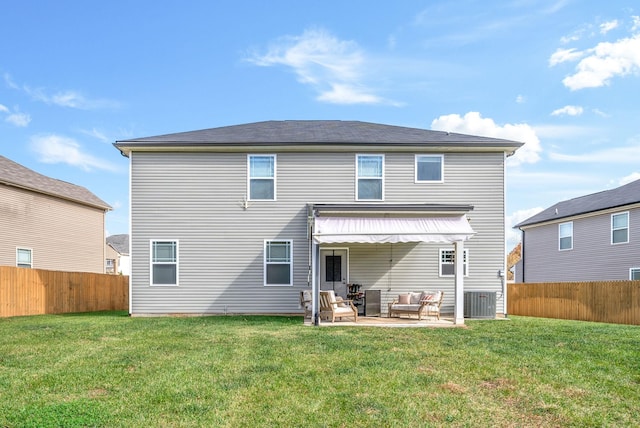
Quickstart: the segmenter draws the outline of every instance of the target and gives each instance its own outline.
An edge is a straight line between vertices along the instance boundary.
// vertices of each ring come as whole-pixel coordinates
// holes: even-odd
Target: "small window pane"
[[[154,248],[153,262],[156,263],[166,262],[167,263],[172,263],[176,261],[176,242],[154,242],[153,246]]]
[[[274,199],[274,181],[271,179],[251,179],[250,184],[250,199],[255,200],[265,199],[272,200]]]
[[[377,177],[382,178],[382,166],[383,162],[381,156],[375,155],[377,156],[358,156],[358,177]]]
[[[417,171],[417,181],[442,181],[442,157],[438,156],[418,156],[416,161]]]
[[[267,262],[289,262],[290,258],[290,247],[288,242],[270,242],[267,247]]]
[[[359,179],[358,182],[358,199],[369,199],[382,200],[382,181],[378,179]]]
[[[18,267],[22,267],[31,268],[32,266],[31,250],[27,249],[17,249],[17,265]]]
[[[177,284],[177,268],[175,264],[154,264],[153,267],[153,283],[161,285],[171,284]]]
[[[633,280],[640,280],[640,268],[632,268],[630,271],[630,279]]]
[[[275,167],[274,156],[250,156],[250,178],[273,178],[274,176]]]
[[[619,230],[614,230],[613,233],[613,243],[623,243],[628,242],[628,229],[621,229]]]
[[[567,223],[563,223],[559,225],[559,250],[567,250],[572,249],[573,229],[573,225],[572,221]]]
[[[622,228],[626,228],[628,224],[628,217],[627,212],[623,214],[613,215],[613,228],[616,229]]]
[[[287,262],[287,264],[267,264],[267,284],[272,285],[288,285],[291,283],[290,274],[290,266]]]

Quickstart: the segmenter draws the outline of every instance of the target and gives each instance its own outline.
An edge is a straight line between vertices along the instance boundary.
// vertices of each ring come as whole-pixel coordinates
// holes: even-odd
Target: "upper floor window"
[[[276,173],[276,155],[248,155],[248,200],[276,200],[276,185],[275,181]]]
[[[573,222],[567,222],[559,224],[559,250],[571,250],[573,247]]]
[[[614,214],[611,217],[611,223],[612,227],[611,232],[611,244],[627,243],[629,240],[629,212],[624,213]]]
[[[292,285],[293,260],[292,259],[292,241],[288,240],[267,240],[264,244],[264,285]]]
[[[24,248],[17,248],[16,253],[16,267],[32,268],[32,250]]]
[[[439,271],[441,277],[448,276],[455,276],[455,251],[447,249],[440,249]],[[464,249],[463,254],[463,275],[468,277],[468,254],[467,249]]]
[[[356,160],[356,193],[356,200],[384,200],[384,155],[357,155]]]
[[[178,285],[178,241],[151,241],[151,285]]]
[[[443,155],[415,155],[415,183],[432,182],[443,182]]]
[[[640,268],[631,268],[630,271],[630,280],[640,280]]]

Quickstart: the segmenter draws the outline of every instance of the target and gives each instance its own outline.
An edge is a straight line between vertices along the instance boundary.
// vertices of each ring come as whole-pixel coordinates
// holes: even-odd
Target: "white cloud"
[[[31,122],[31,118],[29,114],[21,113],[16,111],[12,112],[9,108],[1,104],[0,105],[0,113],[6,113],[7,115],[4,120],[7,122],[19,127],[26,127]]]
[[[446,131],[511,140],[526,143],[522,147],[517,150],[514,156],[510,157],[508,161],[510,165],[517,165],[523,163],[535,163],[539,161],[541,149],[540,142],[534,129],[527,124],[506,124],[503,126],[497,125],[491,118],[482,118],[479,112],[468,112],[462,117],[457,114],[445,115],[433,120],[431,124],[431,129]]]
[[[104,108],[115,108],[119,106],[117,102],[105,99],[92,99],[86,98],[81,92],[70,90],[49,94],[43,88],[32,88],[25,85],[23,88],[25,92],[33,98],[44,103],[57,106],[85,110],[90,110]]]
[[[599,87],[608,85],[613,77],[640,73],[640,34],[632,37],[621,39],[613,43],[607,42],[600,43],[594,48],[587,51],[588,56],[582,58],[576,67],[577,72],[575,74],[568,76],[562,81],[565,86],[572,90]]]
[[[96,169],[115,171],[116,167],[111,164],[89,154],[83,152],[81,147],[74,139],[54,134],[40,135],[31,137],[31,149],[39,155],[39,161],[52,164],[63,163],[89,171]]]
[[[248,61],[260,66],[269,66],[282,65],[292,68],[299,82],[314,86],[319,93],[318,100],[332,103],[347,104],[373,104],[388,103],[388,101],[374,94],[372,90],[364,85],[365,76],[367,68],[365,55],[356,42],[341,40],[322,29],[311,29],[305,31],[302,35],[282,37],[275,43],[271,45],[266,54],[262,55],[255,54],[249,57]]]
[[[521,104],[525,103],[526,102],[526,98],[522,95],[518,95],[516,98],[516,103]]]
[[[549,65],[552,66],[569,61],[574,61],[582,57],[585,53],[578,51],[574,48],[569,49],[558,49],[553,53],[549,59]]]
[[[28,126],[31,121],[31,119],[30,115],[23,113],[13,113],[8,115],[5,119],[5,121],[14,125],[18,127],[24,127]]]
[[[93,128],[89,130],[80,130],[80,132],[86,135],[90,136],[99,140],[103,142],[110,142],[111,140],[110,138],[106,136],[103,132],[95,128]]]
[[[640,16],[632,16],[632,20],[633,22],[631,30],[631,32],[635,32],[639,30],[640,30]]]
[[[612,147],[602,150],[580,154],[565,154],[554,152],[550,154],[550,159],[557,161],[576,163],[618,164],[636,164],[640,158],[640,144],[617,147]]]
[[[540,207],[528,208],[530,209],[518,210],[511,214],[506,216],[505,221],[506,233],[507,247],[509,250],[514,247],[521,239],[521,232],[518,230],[513,228],[515,225],[541,212],[544,208]]]
[[[624,177],[619,181],[619,185],[621,186],[640,179],[640,172],[633,172],[633,173],[629,175]]]
[[[553,116],[560,116],[564,115],[575,116],[580,116],[583,112],[584,111],[583,107],[579,106],[576,106],[568,105],[566,106],[555,110],[550,114]]]
[[[601,34],[605,34],[614,29],[618,27],[619,24],[617,20],[613,20],[613,21],[606,22],[601,24],[600,27],[600,32]]]

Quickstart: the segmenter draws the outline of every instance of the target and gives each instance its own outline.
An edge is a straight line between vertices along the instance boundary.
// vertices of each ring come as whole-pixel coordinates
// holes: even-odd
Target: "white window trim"
[[[179,240],[175,239],[151,239],[149,245],[149,280],[150,286],[155,287],[174,287],[179,286],[180,271],[179,264],[180,255],[179,246]],[[156,263],[153,262],[153,242],[175,242],[176,246],[176,259],[175,263],[160,262]],[[154,264],[176,264],[176,284],[155,284],[153,276],[153,268]]]
[[[629,279],[632,280],[634,271],[637,271],[640,275],[640,267],[633,267],[629,269]]]
[[[385,201],[385,188],[386,162],[384,154],[370,153],[360,153],[356,154],[355,161],[355,185],[356,201]],[[379,179],[381,180],[381,199],[365,199],[359,197],[359,178],[368,179],[378,179],[378,177],[359,177],[359,171],[358,160],[360,156],[376,156],[382,158],[382,175]]]
[[[34,263],[33,256],[33,250],[32,248],[22,247],[16,247],[16,267],[19,267],[19,261],[18,254],[20,250],[27,251],[31,252],[30,253],[30,264],[27,268],[33,268]]]
[[[444,182],[444,155],[440,154],[414,154],[414,182],[417,184],[442,183]],[[418,159],[421,157],[440,157],[440,165],[441,167],[440,174],[441,180],[418,180]]]
[[[610,237],[611,245],[616,245],[625,244],[629,243],[630,235],[630,218],[629,211],[625,211],[627,212],[620,212],[612,214],[611,215],[611,230]],[[614,229],[614,217],[620,215],[624,215],[622,214],[626,214],[627,219],[627,223],[625,228],[623,228],[627,230],[627,240],[622,242],[613,242],[614,231],[617,230],[622,230],[622,228]]]
[[[573,221],[569,221],[571,222],[565,222],[558,224],[558,250],[561,251],[568,251],[573,249],[574,236],[573,229]],[[568,236],[562,236],[561,233],[561,227],[567,224],[571,224],[571,236],[570,234],[571,241],[571,246],[568,248],[561,248],[561,239],[564,237],[570,237]]]
[[[293,270],[294,262],[293,243],[293,239],[265,239],[263,243],[263,286],[268,287],[293,287]],[[289,244],[290,257],[289,264],[289,272],[290,284],[267,284],[267,265],[272,263],[267,263],[267,244],[271,242],[288,242]]]
[[[247,201],[277,201],[277,154],[263,154],[253,153],[247,155],[247,176],[246,189],[247,195],[246,197]],[[274,163],[274,170],[273,177],[251,177],[251,165],[250,161],[252,157],[259,157],[257,156],[266,157],[273,157]],[[273,199],[251,199],[251,178],[262,179],[273,179],[273,193],[274,191]]]
[[[441,248],[438,252],[438,277],[455,277],[455,274],[447,275],[442,275],[442,264],[443,266],[442,258],[443,252],[453,252],[455,257],[455,250],[447,248]],[[465,273],[464,272],[464,277],[469,277],[469,254],[468,249],[465,248],[463,251],[464,253],[463,257],[464,257],[463,269]],[[447,263],[447,265],[451,264],[451,265],[456,265],[453,263]],[[455,272],[455,266],[454,267]]]

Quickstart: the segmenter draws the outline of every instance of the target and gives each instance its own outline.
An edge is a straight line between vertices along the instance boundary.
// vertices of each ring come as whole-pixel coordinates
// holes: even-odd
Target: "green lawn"
[[[574,426],[638,426],[640,422],[640,327],[517,317],[504,321],[467,321],[467,328],[402,328],[348,327],[316,328],[303,326],[301,317],[259,317],[131,318],[123,313],[106,313],[24,317],[0,319],[0,427],[78,427],[82,426],[133,427],[215,426],[220,427],[288,426],[295,427],[356,427],[501,426],[505,427]]]

